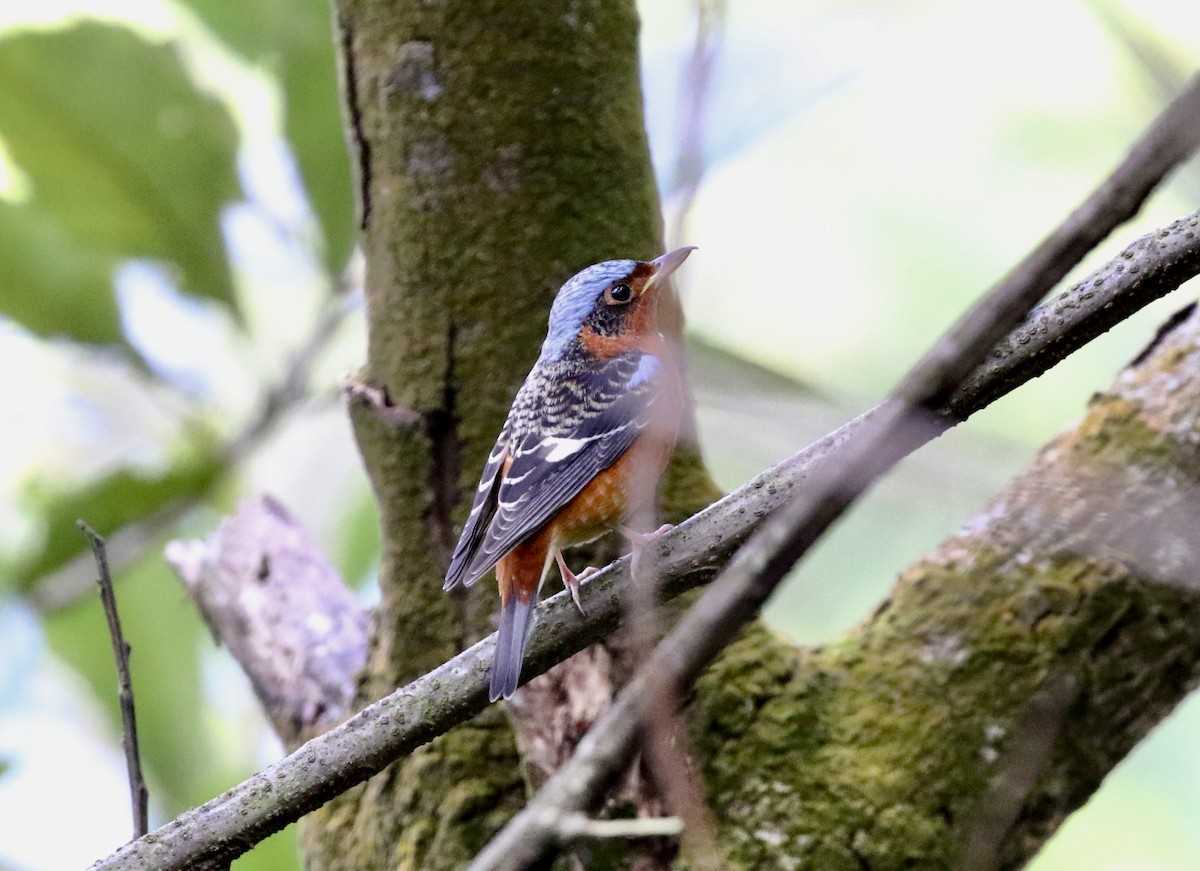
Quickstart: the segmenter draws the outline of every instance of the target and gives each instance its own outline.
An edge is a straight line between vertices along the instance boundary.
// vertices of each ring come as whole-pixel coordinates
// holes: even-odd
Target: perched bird
[[[444,588],[473,584],[495,565],[502,607],[490,688],[491,700],[510,697],[518,685],[534,605],[551,562],[557,562],[563,581],[579,607],[579,580],[564,562],[561,548],[594,539],[638,510],[652,507],[656,489],[677,437],[683,406],[681,376],[671,346],[658,329],[658,295],[693,249],[686,246],[651,261],[613,260],[589,266],[564,283],[552,304],[547,335],[537,361],[518,392],[482,474],[470,512],[447,571]]]

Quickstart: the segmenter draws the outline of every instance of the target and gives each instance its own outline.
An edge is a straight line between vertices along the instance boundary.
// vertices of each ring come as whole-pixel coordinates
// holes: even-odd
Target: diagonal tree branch
[[[1000,339],[1111,230],[1134,215],[1163,177],[1193,151],[1200,136],[1200,78],[1197,74],[1182,95],[1159,116],[1109,178],[1044,241],[954,325],[902,379],[871,421],[839,446],[801,491],[755,531],[699,602],[686,613],[579,746],[576,754],[474,860],[469,871],[519,871],[545,861],[557,848],[559,814],[582,812],[591,807],[628,763],[659,699],[682,699],[702,672],[755,616],[794,565],[838,518],[876,481],[919,444],[944,431],[950,421],[938,418],[941,408]]]
[[[352,706],[356,679],[364,667],[368,644],[369,615],[313,541],[281,503],[269,496],[241,503],[206,541],[172,541],[164,552],[219,644],[224,643],[246,674],[277,735],[289,750],[343,720]]]
[[[477,714],[487,704],[486,684],[495,639],[488,637],[416,681],[400,689],[241,784],[139,840],[126,845],[92,867],[107,869],[184,869],[203,859],[235,856],[429,740]],[[1112,326],[1200,272],[1200,215],[1200,211],[1139,239],[1099,270],[1031,313],[946,402],[940,412],[959,421],[1041,373]],[[730,553],[834,451],[879,412],[875,408],[769,470],[662,537],[659,566],[665,598],[671,598],[711,580]],[[584,587],[589,618],[583,619],[562,593],[545,601],[527,659],[526,674],[535,675],[605,636],[616,626],[621,610],[620,591],[628,572],[628,559],[622,559],[592,577]]]

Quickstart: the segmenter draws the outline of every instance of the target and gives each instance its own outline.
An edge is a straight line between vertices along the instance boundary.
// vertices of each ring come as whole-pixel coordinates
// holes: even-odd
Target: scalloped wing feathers
[[[470,586],[494,567],[497,561],[568,505],[596,475],[613,465],[652,422],[651,407],[659,391],[660,360],[654,355],[633,351],[605,361],[597,367],[576,365],[538,366],[529,375],[515,399],[502,433],[485,466],[470,514],[454,552],[444,585],[447,589],[461,582]]]

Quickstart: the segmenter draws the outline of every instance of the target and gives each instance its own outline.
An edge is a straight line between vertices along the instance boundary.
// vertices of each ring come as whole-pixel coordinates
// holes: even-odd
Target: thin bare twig
[[[690,865],[701,871],[706,871],[717,854],[712,815],[702,786],[692,766],[692,744],[674,698],[659,697],[643,733],[641,762],[633,761],[632,767],[644,766],[650,773],[654,790],[647,798],[651,808],[639,805],[640,814],[655,813],[654,804],[661,800],[669,812],[682,819],[685,824],[681,847]],[[622,623],[625,628],[626,649],[621,652],[627,659],[625,674],[635,673],[650,656],[663,629],[660,623],[660,575],[658,562],[646,539],[639,541],[635,536],[630,565],[633,580],[624,598]],[[630,520],[634,528],[651,528],[655,516],[650,508],[634,513]],[[633,477],[641,481],[656,481],[656,475],[648,469]],[[671,857],[669,852],[655,860],[670,868]],[[643,505],[653,505],[653,493],[650,498],[636,500]]]
[[[665,695],[657,697],[649,710],[640,746],[645,760],[665,800],[667,808],[678,817],[682,828],[682,849],[688,865],[698,871],[718,871],[725,866],[720,857],[713,814],[709,805],[703,782],[693,762],[696,755],[677,698]]]
[[[518,871],[544,861],[557,846],[554,829],[544,824],[551,814],[581,812],[590,806],[628,761],[655,702],[662,697],[681,697],[705,668],[755,615],[791,568],[862,493],[913,448],[950,424],[938,412],[998,341],[1111,230],[1134,215],[1151,191],[1200,144],[1200,77],[1196,75],[1182,94],[1160,115],[1108,179],[1002,281],[951,327],[902,379],[876,416],[842,445],[836,455],[808,480],[806,488],[761,525],[693,608],[688,611],[614,703],[579,745],[576,755],[481,852],[468,871]]]
[[[299,347],[289,356],[280,379],[267,390],[259,404],[259,411],[226,446],[223,461],[231,465],[237,462],[254,448],[271,429],[283,414],[306,397],[306,383],[316,362],[348,315],[363,305],[362,292],[337,288],[319,313],[309,333]]]
[[[685,66],[680,89],[679,135],[675,162],[667,189],[669,198],[673,201],[672,212],[666,228],[667,250],[683,245],[685,226],[705,172],[704,144],[705,122],[712,97],[714,71],[723,41],[727,5],[726,0],[698,0],[694,5],[696,16],[696,34],[691,54]]]
[[[695,18],[695,32],[691,51],[683,66],[679,90],[675,160],[666,187],[666,207],[669,211],[664,232],[667,250],[683,245],[686,224],[705,172],[705,124],[712,97],[715,67],[723,42],[727,5],[726,0],[695,0],[692,7]],[[643,798],[653,802],[661,797],[668,809],[686,821],[683,849],[692,864],[702,871],[708,858],[715,855],[711,813],[697,777],[690,764],[690,740],[682,727],[672,699],[662,699],[645,737],[643,759],[657,793]],[[624,652],[633,668],[640,665],[651,651],[660,633],[658,575],[653,559],[635,560],[633,570],[638,582],[633,584],[623,612],[629,646]],[[655,518],[650,511],[629,520],[634,529],[651,529]],[[628,674],[634,669],[627,664],[621,670]],[[690,395],[684,397],[685,405],[692,402]]]
[[[720,866],[712,864],[717,856],[713,819],[703,787],[691,763],[695,754],[675,697],[665,694],[656,698],[647,718],[641,738],[642,762],[650,772],[652,781],[667,810],[680,818],[684,825],[681,847],[689,864],[701,871]],[[624,595],[622,624],[629,639],[627,654],[631,661],[630,674],[644,666],[652,654],[663,628],[660,624],[661,579],[659,561],[651,548],[643,544],[634,548],[631,555],[630,570],[633,581]],[[635,517],[633,521],[647,527],[649,517]]]
[[[208,857],[232,858],[413,750],[482,711],[487,705],[487,687],[495,636],[489,636],[434,670],[383,699],[217,798],[185,813],[159,831],[121,848],[92,867],[99,869],[189,869]],[[1135,241],[1104,266],[1038,309],[994,349],[992,355],[939,410],[947,425],[967,417],[1037,376],[1120,321],[1200,273],[1200,211]],[[709,582],[732,551],[852,436],[882,413],[880,405],[764,473],[663,536],[656,544],[665,599]],[[582,618],[565,592],[549,598],[542,606],[527,655],[525,674],[531,677],[602,639],[616,626],[627,586],[629,561],[626,557],[601,570],[584,585],[583,596],[589,617]]]
[[[82,519],[75,523],[88,540],[98,569],[97,581],[110,635],[118,678],[119,700],[123,727],[122,744],[126,760],[133,820],[133,839],[140,838],[148,832],[148,793],[141,766],[136,725],[135,704],[129,662],[131,648],[124,638],[118,612],[104,539]]]

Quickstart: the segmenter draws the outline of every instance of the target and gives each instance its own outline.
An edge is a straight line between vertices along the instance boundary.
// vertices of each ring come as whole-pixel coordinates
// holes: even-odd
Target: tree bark
[[[1200,320],[1190,308],[1168,323],[1108,394],[1098,396],[1082,426],[1054,441],[1032,467],[955,537],[902,576],[892,595],[862,629],[830,648],[797,651],[755,625],[699,685],[693,718],[700,761],[730,867],[852,867],[1009,868],[1028,861],[1054,827],[1096,787],[1102,777],[1196,682],[1196,555],[1193,530],[1198,484],[1196,413],[1200,397]],[[97,868],[190,868],[224,863],[288,821],[322,801],[446,729],[438,704],[457,704],[460,713],[482,710],[486,684],[476,660],[485,642],[225,794],[120,850]],[[262,559],[246,562],[249,586],[260,585]],[[571,607],[564,593],[547,613],[551,617]],[[1196,232],[1197,218],[1176,223],[1179,233]],[[589,590],[589,599],[616,594],[604,587]],[[488,760],[479,758],[472,769],[480,778]]]

